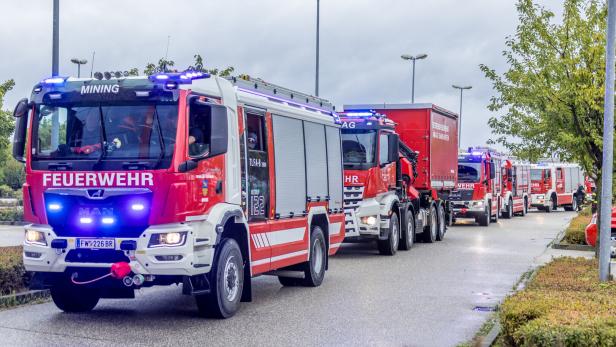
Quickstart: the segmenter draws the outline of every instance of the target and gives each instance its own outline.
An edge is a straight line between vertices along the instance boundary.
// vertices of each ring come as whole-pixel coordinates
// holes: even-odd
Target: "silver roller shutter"
[[[343,184],[342,171],[343,173],[341,151],[340,130],[337,128],[326,126],[327,152],[328,157],[329,191],[330,200],[329,205],[330,209],[342,209],[343,195],[342,197]]]
[[[304,122],[304,133],[306,140],[307,196],[314,200],[318,197],[323,200],[328,194],[328,184],[327,159],[325,135],[325,125],[308,122]]]
[[[306,183],[304,149],[304,139],[302,121],[277,115],[273,115],[274,148],[276,180],[276,213],[282,217],[286,217],[293,213],[300,216],[306,208]]]

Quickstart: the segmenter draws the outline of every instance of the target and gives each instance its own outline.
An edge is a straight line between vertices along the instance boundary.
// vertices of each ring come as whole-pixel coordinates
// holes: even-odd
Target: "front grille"
[[[130,259],[125,255],[123,251],[117,250],[100,250],[78,249],[68,251],[65,260],[67,262],[90,263],[106,263],[125,262],[129,263]]]
[[[355,223],[354,215],[355,211],[363,199],[364,187],[362,186],[344,186],[344,201],[345,223],[345,230],[346,234],[355,234],[358,232],[357,227]]]
[[[465,189],[463,190],[458,190],[453,192],[449,195],[449,199],[452,201],[468,201],[473,200],[473,190]]]

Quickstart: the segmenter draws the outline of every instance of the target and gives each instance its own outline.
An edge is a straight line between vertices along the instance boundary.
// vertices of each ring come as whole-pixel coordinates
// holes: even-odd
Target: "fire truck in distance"
[[[584,175],[578,164],[563,163],[543,162],[538,164],[533,165],[531,169],[531,206],[549,213],[562,205],[566,211],[572,211],[577,210],[577,191],[579,186],[585,183]]]
[[[282,285],[320,286],[328,265],[328,256],[335,253],[344,238],[340,127],[331,104],[324,100],[253,79],[226,79],[199,72],[186,71],[182,73],[161,73],[145,77],[127,77],[82,79],[54,77],[35,85],[30,100],[21,100],[15,109],[16,125],[13,148],[13,157],[26,163],[26,182],[23,187],[25,227],[24,262],[26,269],[35,272],[32,288],[50,288],[53,300],[60,309],[70,312],[91,311],[101,298],[133,298],[135,289],[157,285],[182,284],[183,294],[194,295],[200,313],[221,318],[231,317],[238,309],[241,301],[251,301],[251,277],[262,274],[277,275]]]
[[[468,151],[460,151],[458,158],[458,178],[457,189],[448,196],[454,204],[454,221],[459,218],[472,218],[482,226],[487,226],[492,222],[497,222],[502,206],[502,197],[501,195],[503,188],[501,169],[503,158],[493,150],[488,148],[469,148]]]
[[[528,212],[530,201],[529,195],[531,190],[530,169],[531,165],[526,163],[518,162],[508,159],[502,161],[502,181],[503,185],[501,202],[502,200],[501,216],[504,218],[512,218],[515,214],[523,216]]]
[[[380,254],[393,255],[398,249],[409,250],[414,243],[416,233],[426,242],[433,242],[444,238],[450,215],[449,203],[441,195],[454,188],[456,180],[457,115],[431,104],[399,104],[381,105],[345,105],[341,115],[344,170],[345,242],[376,240]]]

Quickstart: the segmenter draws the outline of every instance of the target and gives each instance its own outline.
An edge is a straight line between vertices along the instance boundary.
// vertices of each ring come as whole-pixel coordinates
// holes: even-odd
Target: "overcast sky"
[[[481,145],[491,136],[487,121],[491,114],[485,107],[493,93],[489,81],[485,79],[478,66],[483,63],[502,72],[507,67],[501,54],[506,36],[514,33],[517,22],[514,0],[321,0],[321,56],[320,95],[339,105],[354,103],[410,102],[411,87],[410,63],[401,59],[400,54],[428,53],[428,59],[417,62],[416,71],[415,101],[432,103],[459,112],[459,92],[450,86],[455,83],[474,86],[464,97],[462,146]],[[245,73],[295,90],[314,93],[316,0],[175,0],[110,0],[102,1],[60,0],[60,75],[77,75],[76,66],[69,61],[73,57],[86,58],[89,62],[81,71],[89,75],[92,52],[96,51],[94,71],[121,70],[143,66],[164,56],[169,35],[169,57],[181,69],[191,64],[193,55],[200,52],[209,67],[235,66],[237,73]],[[26,1],[2,1],[0,13],[0,82],[13,77],[17,86],[6,96],[5,107],[11,109],[19,98],[28,97],[33,85],[51,74],[52,0],[30,0]],[[560,0],[539,0],[543,4],[559,13]]]

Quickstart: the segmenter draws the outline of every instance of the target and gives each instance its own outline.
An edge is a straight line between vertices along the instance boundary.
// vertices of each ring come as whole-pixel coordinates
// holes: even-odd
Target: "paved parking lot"
[[[461,225],[450,228],[444,241],[434,244],[416,244],[411,251],[398,253],[395,257],[378,256],[374,247],[360,244],[346,245],[331,263],[323,285],[318,288],[282,288],[276,278],[264,276],[255,279],[253,302],[244,304],[236,316],[228,320],[210,320],[199,318],[192,297],[182,296],[180,287],[144,289],[135,300],[102,300],[94,311],[88,314],[63,314],[51,303],[26,306],[0,312],[0,345],[105,345],[141,344],[146,345],[303,345],[381,345],[452,346],[471,338],[490,313],[474,310],[478,306],[493,307],[511,291],[519,276],[537,263],[546,259],[546,247],[564,227],[574,213],[568,212],[543,213],[531,212],[527,217],[501,221],[486,228],[473,225]]]

